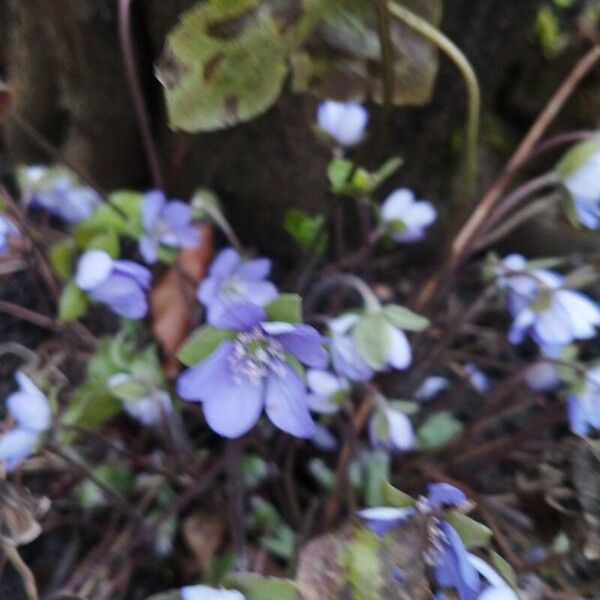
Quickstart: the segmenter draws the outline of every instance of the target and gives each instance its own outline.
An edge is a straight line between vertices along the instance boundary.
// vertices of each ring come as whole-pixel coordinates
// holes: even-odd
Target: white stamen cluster
[[[222,290],[226,296],[230,299],[236,299],[242,297],[244,293],[244,281],[239,277],[234,275],[228,278],[223,284]]]
[[[434,517],[428,526],[428,546],[424,556],[425,562],[431,566],[433,566],[438,562],[440,553],[442,552],[443,544],[448,542],[447,536],[440,527],[440,521],[438,518]]]
[[[281,343],[271,337],[267,336],[261,328],[258,327],[249,332],[240,333],[235,340],[233,350],[229,358],[229,366],[237,382],[243,380],[258,384],[267,374],[269,370],[281,373],[285,357],[284,349]]]

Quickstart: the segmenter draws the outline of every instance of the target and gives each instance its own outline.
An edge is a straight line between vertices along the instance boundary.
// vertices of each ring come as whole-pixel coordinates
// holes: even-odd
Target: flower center
[[[162,218],[158,218],[152,228],[152,235],[157,239],[159,239],[171,232],[170,231],[170,227],[168,223]]]
[[[236,381],[249,380],[254,383],[260,382],[267,374],[269,370],[280,372],[285,358],[285,352],[281,343],[271,337],[267,336],[261,328],[257,327],[251,331],[239,334],[236,338],[232,352],[229,358],[229,365]]]
[[[245,283],[240,277],[236,276],[232,276],[223,282],[222,287],[223,292],[228,298],[232,299],[236,299],[240,298],[244,296],[245,288]]]

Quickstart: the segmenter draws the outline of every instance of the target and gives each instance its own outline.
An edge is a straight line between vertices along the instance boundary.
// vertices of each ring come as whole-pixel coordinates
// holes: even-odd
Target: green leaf
[[[577,144],[568,150],[557,165],[555,170],[562,178],[566,178],[579,168],[594,154],[600,150],[600,136]]]
[[[381,571],[382,563],[379,557],[380,541],[367,527],[356,531],[354,538],[349,543],[343,560],[352,589],[351,598],[358,600],[368,600],[382,597],[381,592],[384,583]]]
[[[353,330],[352,335],[355,344],[361,356],[369,366],[375,370],[381,370],[387,363],[390,341],[389,325],[383,312],[377,311],[365,313]]]
[[[489,551],[493,565],[506,581],[513,589],[517,589],[518,583],[517,576],[514,570],[510,564],[500,555],[496,552],[492,550]]]
[[[121,401],[107,391],[104,385],[92,382],[87,382],[78,388],[71,399],[62,419],[63,425],[70,425],[92,430],[98,427],[118,414],[122,408]],[[64,437],[65,441],[71,441],[77,436],[70,432]]]
[[[389,479],[390,471],[390,461],[389,454],[380,451],[373,453],[367,463],[366,469],[365,501],[368,507],[381,506],[384,500],[383,493],[383,485]]]
[[[103,250],[109,254],[113,258],[117,258],[120,254],[120,246],[119,239],[115,232],[110,230],[105,233],[97,235],[91,238],[86,245],[86,250],[96,249],[99,250]]]
[[[493,535],[493,531],[486,526],[458,511],[448,511],[445,518],[457,532],[465,545],[469,549],[487,547],[491,542]]]
[[[265,307],[268,321],[273,321],[291,323],[299,323],[302,319],[302,298],[297,294],[281,294],[274,300]]]
[[[174,128],[192,132],[216,130],[249,120],[265,112],[279,97],[289,70],[288,57],[308,36],[328,3],[321,0],[303,0],[299,2],[284,2],[269,0],[207,0],[198,4],[181,17],[180,22],[168,36],[164,51],[157,65],[156,74],[164,87],[170,124]]]
[[[56,243],[50,248],[49,255],[49,261],[53,270],[61,279],[66,280],[70,278],[72,273],[75,254],[75,245],[72,239],[68,239]]]
[[[402,165],[404,161],[401,157],[392,157],[383,164],[373,175],[373,181],[374,187],[377,187],[383,183],[387,179],[397,171]]]
[[[329,163],[327,169],[327,174],[331,189],[334,194],[343,194],[349,184],[351,175],[356,168],[353,162],[347,159],[336,158]]]
[[[463,426],[461,422],[454,418],[451,413],[444,411],[436,414],[429,418],[417,431],[417,436],[420,445],[423,449],[430,450],[445,445],[463,430]]]
[[[117,463],[111,462],[106,462],[92,469],[93,475],[104,485],[118,494],[122,496],[126,495],[131,490],[133,482],[133,477],[130,471]],[[105,506],[106,502],[105,494],[97,484],[91,479],[86,479],[75,488],[75,493],[83,509],[87,510],[91,510]]]
[[[402,306],[391,304],[384,307],[384,310],[386,317],[391,324],[401,329],[409,331],[422,331],[428,327],[429,327],[430,323],[428,319]]]
[[[61,322],[71,322],[76,320],[84,314],[88,305],[88,299],[85,293],[72,281],[67,283],[62,292],[59,302],[58,317]]]
[[[177,353],[177,357],[185,366],[191,366],[200,362],[209,356],[223,341],[233,339],[235,336],[234,332],[227,330],[219,329],[209,326],[203,326],[198,329],[190,336]]]
[[[405,508],[413,506],[415,504],[415,500],[409,495],[399,490],[388,482],[384,482],[382,486],[382,494],[385,505],[397,508]]]
[[[312,216],[304,211],[297,209],[291,209],[287,211],[284,220],[284,228],[289,233],[305,252],[315,246],[315,252],[317,256],[321,256],[326,250],[328,241],[326,233],[323,230],[325,219],[323,215]],[[321,237],[317,242],[317,236]]]
[[[133,377],[131,377],[117,385],[110,387],[110,391],[118,398],[121,400],[138,400],[147,397],[150,392],[148,385],[141,381]]]
[[[306,45],[292,57],[294,91],[307,92],[321,98],[331,98],[341,100],[373,100],[378,103],[383,103],[384,87],[381,74],[385,72],[381,64],[381,50],[378,23],[378,12],[376,3],[363,0],[334,0],[332,8],[310,37]],[[428,102],[431,97],[437,69],[437,50],[430,42],[398,20],[393,19],[390,24],[393,63],[392,100],[393,105],[418,105]],[[435,25],[441,21],[442,0],[402,0],[404,5]]]
[[[247,600],[297,600],[298,594],[296,585],[292,580],[272,577],[267,577],[252,573],[238,573],[236,574],[229,574],[226,578],[225,583],[227,587],[236,589],[243,593]]]

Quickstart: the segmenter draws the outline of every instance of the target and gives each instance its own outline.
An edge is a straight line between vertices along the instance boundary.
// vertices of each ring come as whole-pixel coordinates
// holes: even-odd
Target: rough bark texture
[[[115,0],[58,0],[54,2],[6,0],[10,18],[8,22],[9,43],[6,59],[8,76],[19,87],[19,113],[54,141],[60,141],[67,155],[105,187],[150,185],[119,50]],[[199,185],[210,185],[221,195],[229,215],[244,240],[281,257],[290,256],[293,245],[280,226],[284,212],[291,206],[322,212],[327,205],[324,168],[328,153],[311,132],[315,100],[286,92],[276,106],[260,119],[224,132],[190,136],[168,130],[160,87],[151,70],[167,33],[183,10],[193,5],[195,0],[149,0],[132,4],[139,65],[171,193],[185,198]],[[484,90],[485,117],[482,180],[487,181],[564,75],[577,52],[548,67],[530,41],[530,28],[541,1],[454,0],[446,3],[443,28],[462,47],[474,63]],[[445,209],[458,156],[452,140],[463,130],[465,97],[462,81],[444,58],[433,101],[427,108],[395,110],[390,120],[377,111],[373,117],[370,139],[359,151],[359,157],[373,166],[393,153],[404,154],[408,163],[389,185],[411,185]],[[600,111],[597,76],[569,106],[569,126],[588,126]],[[13,127],[7,127],[7,143],[15,162],[40,160],[40,152]]]

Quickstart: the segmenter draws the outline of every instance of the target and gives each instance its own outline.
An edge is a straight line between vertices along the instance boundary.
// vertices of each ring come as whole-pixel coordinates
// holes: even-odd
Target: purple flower
[[[9,238],[17,238],[21,235],[18,230],[12,222],[5,216],[0,214],[0,257],[5,255],[8,253],[9,245]]]
[[[429,484],[427,488],[428,491],[427,498],[430,507],[434,510],[438,510],[444,507],[463,508],[468,505],[468,500],[466,495],[461,490],[450,484],[442,482],[443,483],[437,483]]]
[[[86,292],[90,298],[107,305],[117,314],[123,317],[134,319],[141,319],[146,315],[148,308],[145,290],[149,288],[151,281],[151,274],[149,270],[135,262],[124,260],[116,260],[103,250],[89,250],[80,257],[75,277],[75,282],[79,288]]]
[[[361,356],[352,338],[351,333],[352,328],[358,323],[360,316],[353,313],[348,313],[329,321],[330,335],[329,343],[334,369],[339,375],[353,381],[366,381],[372,378],[374,371]]]
[[[236,331],[230,340],[223,341],[205,360],[183,372],[177,383],[178,394],[185,400],[202,401],[206,420],[211,429],[225,437],[234,438],[241,436],[256,424],[264,407],[267,415],[276,427],[298,437],[309,438],[315,434],[315,426],[309,411],[306,386],[303,376],[290,364],[289,355],[304,365],[315,368],[324,368],[327,363],[327,355],[322,345],[322,339],[318,332],[310,326],[276,322],[265,322],[265,311],[254,304],[237,306],[223,315],[223,326]]]
[[[564,277],[552,271],[528,268],[525,259],[519,255],[510,255],[502,261],[498,279],[499,284],[507,289],[509,311],[513,317],[513,323],[509,335],[510,343],[517,344],[522,342],[526,334],[530,335],[538,345],[566,345],[577,339],[589,339],[595,336],[595,327],[600,326],[600,309],[592,300],[580,292],[562,288]]]
[[[586,373],[583,383],[580,383],[575,390],[570,393],[567,400],[568,404],[568,413],[570,425],[573,432],[580,436],[587,437],[592,430],[600,430],[600,366],[596,366],[589,369]]]
[[[486,374],[482,371],[473,363],[466,363],[463,368],[469,383],[473,389],[483,394],[488,391],[490,387],[489,380]]]
[[[369,422],[369,435],[373,447],[387,450],[405,452],[414,448],[416,444],[414,430],[411,421],[406,414],[396,409],[390,404],[383,400],[382,406],[374,411]]]
[[[337,450],[338,446],[339,446],[337,438],[331,432],[327,427],[322,424],[317,422],[315,425],[315,432],[311,439],[313,445],[320,450],[330,452]]]
[[[4,464],[5,470],[10,471],[17,467],[22,461],[33,453],[38,442],[40,435],[49,429],[51,422],[51,411],[48,399],[31,380],[23,373],[19,371],[14,375],[19,385],[19,390],[9,395],[5,401],[7,410],[15,422],[15,427],[0,436],[0,459]]]
[[[331,100],[327,100],[319,104],[317,115],[317,120],[319,127],[329,135],[339,145],[345,147],[351,147],[356,145],[362,140],[369,117],[368,111],[360,104],[353,102],[339,102]]]
[[[79,185],[76,176],[67,169],[59,168],[50,168],[42,166],[33,166],[24,168],[21,173],[22,185],[25,193],[30,199],[30,203],[45,210],[68,223],[78,223],[88,218],[101,203],[101,197],[92,187],[85,185]]]
[[[431,203],[427,201],[417,201],[414,192],[406,188],[402,188],[395,191],[385,200],[381,207],[380,216],[382,221],[393,240],[402,243],[408,243],[422,240],[425,235],[425,229],[433,223],[437,216],[437,212]]]
[[[402,522],[416,514],[416,509],[411,507],[396,508],[392,507],[373,507],[358,511],[358,515],[373,532],[377,535],[382,536]]]
[[[213,261],[208,276],[200,283],[197,293],[198,300],[207,308],[207,323],[217,327],[227,327],[221,323],[229,310],[237,304],[253,303],[258,306],[265,306],[277,297],[278,293],[274,284],[266,280],[270,273],[271,267],[271,262],[264,258],[243,261],[238,252],[232,248],[228,248],[221,251]]]
[[[142,221],[145,232],[140,238],[139,245],[140,252],[147,263],[152,264],[158,259],[158,251],[161,245],[176,248],[197,246],[200,242],[200,235],[196,228],[191,224],[192,218],[192,208],[181,201],[175,200],[168,202],[163,192],[156,190],[152,190],[144,195],[141,202],[141,209]]]

